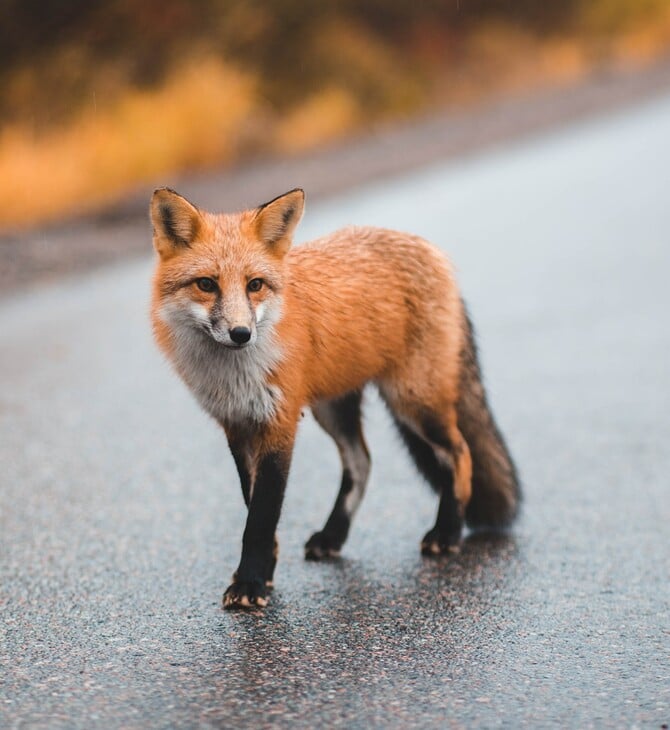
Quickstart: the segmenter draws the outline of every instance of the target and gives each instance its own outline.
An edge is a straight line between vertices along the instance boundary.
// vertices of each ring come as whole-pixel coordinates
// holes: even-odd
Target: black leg
[[[322,530],[313,534],[305,545],[305,557],[309,560],[318,560],[328,557],[332,557],[338,554],[348,535],[351,523],[352,514],[347,507],[347,500],[352,493],[354,487],[351,473],[344,468],[342,476],[339,492],[332,510]]]
[[[419,471],[440,496],[438,511],[435,525],[424,537],[421,544],[421,550],[424,555],[437,555],[449,552],[457,552],[460,542],[463,525],[463,509],[456,498],[454,490],[454,478],[453,469],[446,463],[441,451],[439,454],[433,444],[424,439],[403,423],[395,421],[400,433]],[[431,435],[448,445],[448,439],[442,437],[436,431]]]
[[[229,440],[229,445],[238,473],[240,479],[240,483],[244,500],[246,506],[249,507],[251,490],[251,476],[248,464],[248,457],[246,451],[235,443]]]
[[[225,592],[223,602],[224,608],[263,606],[267,605],[266,592],[266,583],[271,576],[276,561],[275,548],[275,532],[280,514],[290,462],[290,451],[275,452],[266,454],[259,459],[250,499],[246,525],[244,533],[241,559],[232,584]]]
[[[229,445],[237,468],[244,500],[247,507],[249,507],[251,492],[251,473],[248,466],[250,457],[246,450],[235,442],[229,441]],[[266,586],[272,585],[274,571],[276,564],[279,551],[279,545],[275,534],[273,552],[273,559],[266,578]],[[237,578],[235,574],[234,580]]]
[[[424,537],[421,544],[421,552],[425,555],[439,555],[451,552],[458,552],[461,540],[463,525],[463,511],[462,507],[455,498],[452,477],[450,486],[443,489],[441,496],[435,525]]]
[[[362,499],[370,470],[370,460],[368,450],[363,437],[361,425],[361,391],[354,391],[339,399],[319,403],[312,408],[316,420],[335,441],[341,457],[343,470],[338,495],[332,510],[322,530],[313,534],[305,545],[305,558],[312,560],[318,560],[338,554],[348,535],[353,516]]]

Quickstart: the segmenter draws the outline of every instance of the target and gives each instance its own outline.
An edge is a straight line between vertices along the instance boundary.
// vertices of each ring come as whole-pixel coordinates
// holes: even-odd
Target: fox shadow
[[[235,630],[235,671],[243,677],[250,693],[258,690],[260,702],[268,693],[268,682],[286,689],[286,680],[301,676],[303,693],[313,681],[316,692],[319,677],[328,679],[333,672],[344,672],[355,682],[367,682],[376,668],[403,661],[425,662],[426,644],[438,648],[443,659],[462,654],[466,644],[481,634],[482,647],[489,632],[498,630],[498,625],[486,627],[481,624],[482,618],[514,609],[513,596],[521,562],[516,538],[513,534],[477,532],[466,537],[458,554],[449,557],[429,558],[416,555],[385,576],[371,569],[365,561],[342,557],[310,566],[324,573],[320,586],[306,593],[302,602],[276,589],[267,610],[224,614],[218,631],[224,646],[233,626]],[[260,664],[268,669],[264,682],[257,681]]]
[[[425,557],[418,554],[397,568],[385,580],[376,571],[371,578],[364,561],[339,557],[326,565],[333,582],[331,596],[346,603],[346,612],[356,608],[363,611],[371,604],[386,605],[425,606],[448,608],[449,602],[467,601],[470,606],[481,601],[489,602],[492,595],[498,595],[516,575],[519,562],[517,538],[512,533],[479,531],[468,534],[462,542],[460,552],[446,556]]]

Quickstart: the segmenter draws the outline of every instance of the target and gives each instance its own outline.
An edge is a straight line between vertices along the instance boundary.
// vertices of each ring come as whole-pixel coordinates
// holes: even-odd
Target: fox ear
[[[274,251],[283,255],[290,247],[293,233],[301,218],[304,208],[305,195],[302,189],[296,188],[259,207],[255,212],[254,223],[258,237],[269,247]]]
[[[161,188],[154,191],[151,202],[150,209],[151,220],[154,228],[154,245],[159,254],[165,258],[169,257],[179,250],[190,246],[200,227],[202,219],[197,208],[184,198],[169,188]]]

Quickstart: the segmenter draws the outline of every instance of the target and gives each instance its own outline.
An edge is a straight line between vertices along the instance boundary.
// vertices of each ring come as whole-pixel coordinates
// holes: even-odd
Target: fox
[[[456,282],[453,265],[437,247],[418,236],[377,227],[348,227],[299,246],[292,246],[294,233],[304,211],[305,193],[298,187],[260,206],[233,213],[207,213],[168,187],[155,190],[150,205],[156,263],[152,286],[151,317],[155,342],[202,407],[223,429],[236,467],[247,512],[240,562],[223,597],[223,609],[266,607],[278,556],[277,529],[300,416],[309,407],[316,421],[335,442],[343,469],[336,501],[322,529],[312,534],[305,544],[305,559],[321,561],[339,556],[366,488],[372,462],[362,429],[362,393],[368,383],[377,388],[420,474],[440,497],[436,521],[420,542],[423,556],[445,556],[458,551],[464,529],[502,529],[512,524],[522,497],[516,468],[489,406],[482,379],[472,324]]]

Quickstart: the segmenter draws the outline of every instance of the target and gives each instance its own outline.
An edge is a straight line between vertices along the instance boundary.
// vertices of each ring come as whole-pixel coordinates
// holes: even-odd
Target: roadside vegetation
[[[526,0],[509,3],[498,0],[371,0],[324,0],[315,4],[297,0],[191,0],[108,0],[104,2],[87,0],[4,0],[0,39],[0,227],[27,226],[93,209],[116,198],[131,186],[162,180],[175,173],[221,166],[269,155],[297,153],[392,119],[406,118],[432,109],[465,105],[490,95],[516,92],[553,84],[570,83],[598,66],[647,63],[670,50],[670,2],[666,0],[566,0],[557,4]]]

